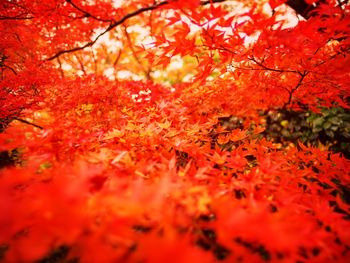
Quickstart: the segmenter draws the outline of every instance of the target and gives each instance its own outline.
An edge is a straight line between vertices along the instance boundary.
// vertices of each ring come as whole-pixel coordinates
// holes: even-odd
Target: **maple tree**
[[[132,0],[128,1],[84,0],[5,0],[0,3],[0,188],[0,262],[316,262],[345,262],[350,252],[350,189],[348,140],[350,132],[348,115],[350,87],[350,8],[348,1],[322,0],[271,1],[217,0]],[[309,117],[302,129],[289,116]],[[277,121],[277,134],[272,134],[274,117]]]

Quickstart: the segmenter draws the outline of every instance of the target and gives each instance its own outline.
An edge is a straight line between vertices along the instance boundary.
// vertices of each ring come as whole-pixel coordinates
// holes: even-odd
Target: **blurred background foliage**
[[[311,146],[323,148],[341,154],[350,160],[350,110],[338,107],[332,108],[322,108],[319,112],[305,111],[297,111],[290,109],[281,109],[265,111],[260,112],[260,116],[262,120],[262,125],[265,129],[258,137],[273,141],[276,144],[280,144],[281,147],[287,147],[291,145],[297,146],[299,142]],[[226,130],[243,129],[246,122],[251,123],[252,128],[247,131],[249,135],[256,125],[255,123],[248,120],[243,116],[231,116],[219,118],[217,125],[222,127]],[[219,146],[224,149],[229,149],[234,144],[240,144],[229,142]]]
[[[265,115],[266,123],[266,129],[263,134],[268,139],[270,139],[277,143],[287,144],[292,143],[296,144],[299,141],[305,144],[315,146],[324,146],[335,152],[341,152],[346,158],[350,159],[350,110],[338,107],[321,109],[319,113],[309,111],[303,112],[299,112],[291,110],[284,110],[270,111]]]

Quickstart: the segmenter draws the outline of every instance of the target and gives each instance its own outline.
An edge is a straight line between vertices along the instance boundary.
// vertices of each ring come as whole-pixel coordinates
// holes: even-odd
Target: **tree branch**
[[[345,57],[347,55],[349,55],[350,47],[346,47],[346,48],[340,50],[331,56],[326,60],[325,60],[313,65],[315,67],[321,66],[321,65],[325,64],[330,61],[337,57],[337,56],[342,55]]]
[[[206,5],[212,3],[219,3],[227,1],[228,0],[209,0],[201,2],[201,5]]]
[[[42,126],[35,124],[20,118],[15,117],[11,119],[16,120],[25,124],[27,124],[33,126],[42,130],[43,129],[44,129]]]
[[[94,45],[98,40],[101,37],[118,26],[122,24],[129,19],[140,14],[145,12],[154,10],[162,6],[167,5],[172,3],[172,1],[163,1],[147,7],[145,7],[141,8],[124,16],[120,19],[116,21],[109,21],[111,22],[109,26],[101,33],[94,39],[88,42],[84,45],[73,48],[72,49],[62,50],[58,52],[54,55],[48,58],[47,61],[50,61],[55,59],[64,54],[78,51]],[[206,5],[212,3],[218,3],[227,1],[225,0],[208,0],[210,1],[206,1],[199,3],[202,5]],[[86,13],[84,14],[88,15],[92,17],[95,17],[83,10],[78,7],[74,6],[76,8],[80,11]],[[72,4],[71,0],[65,0],[71,3]],[[106,21],[103,22],[107,22],[107,19]]]
[[[0,20],[29,20],[34,18],[33,16],[27,17],[21,17],[20,15],[18,16],[13,17],[5,16],[0,16]]]
[[[144,12],[154,10],[161,6],[165,5],[170,3],[168,1],[164,1],[147,7],[141,8],[124,16],[120,20],[112,22],[108,27],[93,40],[85,44],[85,45],[66,50],[62,50],[57,53],[51,57],[46,60],[50,61],[64,54],[82,50],[95,44],[99,38],[119,25],[122,24],[127,20]]]
[[[152,79],[150,74],[150,70],[149,69],[147,70],[137,55],[137,54],[133,46],[129,33],[128,34],[126,26],[123,26],[123,29],[127,39],[127,42],[134,58],[139,65],[141,69],[144,73],[147,80],[151,80]]]
[[[255,63],[255,64],[259,66],[264,70],[276,72],[283,73],[287,72],[292,73],[298,73],[300,72],[296,70],[284,69],[277,69],[268,67],[263,64],[263,62],[261,62],[257,60],[256,60],[254,56],[253,56],[249,58],[247,58]]]
[[[316,8],[314,6],[307,3],[303,0],[289,0],[285,3],[289,6],[293,9],[294,9],[296,13],[307,19],[310,17],[310,12]]]
[[[288,101],[284,103],[283,107],[282,108],[282,109],[286,109],[288,105],[292,102],[292,98],[294,93],[302,84],[304,79],[308,74],[310,72],[306,71],[304,72],[298,72],[300,76],[300,78],[296,86],[289,91],[288,92],[289,94]]]
[[[90,17],[96,20],[103,22],[113,22],[113,20],[111,19],[105,19],[99,18],[86,11],[82,9],[74,3],[73,4],[72,0],[66,0],[66,2],[73,6],[76,9],[84,14],[84,17]]]
[[[4,64],[2,64],[1,66],[0,64],[0,69],[1,67],[9,69],[11,71],[16,75],[17,75],[17,72],[11,67]]]

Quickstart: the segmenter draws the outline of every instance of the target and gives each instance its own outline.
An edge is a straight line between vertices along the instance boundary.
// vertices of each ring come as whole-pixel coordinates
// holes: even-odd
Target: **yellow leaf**
[[[170,122],[166,120],[164,123],[157,123],[158,126],[163,129],[167,129],[171,126],[171,122]]]
[[[111,164],[116,164],[121,160],[122,160],[124,156],[128,153],[127,151],[123,151],[115,157],[111,162]]]
[[[104,139],[109,140],[107,139],[119,138],[123,136],[124,136],[125,133],[123,133],[125,132],[117,129],[113,129],[113,130],[107,133],[104,137]]]
[[[93,106],[95,105],[91,104],[82,104],[81,106],[81,110],[85,111],[87,113],[91,112],[93,110]]]
[[[135,124],[129,121],[126,127],[125,128],[126,130],[131,131],[137,130],[138,128]]]
[[[204,195],[200,197],[199,196],[198,205],[198,210],[202,213],[206,213],[208,210],[208,205],[210,205],[211,201],[212,201],[210,197],[206,194]]]
[[[225,163],[226,161],[226,156],[224,155],[225,156],[221,156],[216,152],[215,152],[212,158],[215,163],[219,165],[221,165]]]
[[[135,174],[143,178],[149,178],[149,176],[144,174],[143,172],[137,170],[136,169]]]
[[[288,120],[282,120],[280,124],[284,127],[287,127],[289,123]]]

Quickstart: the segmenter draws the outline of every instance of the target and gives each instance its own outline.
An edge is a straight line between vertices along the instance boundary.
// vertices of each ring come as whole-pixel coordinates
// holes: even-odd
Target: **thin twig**
[[[137,54],[133,46],[129,33],[127,32],[127,28],[124,24],[123,27],[123,28],[126,38],[127,38],[127,42],[134,58],[139,65],[142,70],[144,73],[147,79],[147,80],[151,80],[150,71],[146,69],[137,55]]]
[[[73,48],[72,49],[62,50],[58,52],[54,55],[48,58],[47,61],[49,61],[53,60],[62,55],[68,53],[70,53],[85,49],[85,48],[93,46],[98,40],[101,37],[118,26],[122,24],[129,19],[140,14],[145,12],[154,10],[162,6],[164,6],[173,3],[169,1],[163,1],[147,7],[145,7],[141,8],[124,16],[120,19],[116,21],[111,22],[109,26],[92,40],[88,42],[84,45]],[[199,3],[202,5],[206,5],[212,3],[218,3],[226,1],[224,0],[209,0],[211,1],[206,1]]]
[[[18,16],[13,17],[5,16],[0,16],[0,20],[29,20],[34,18],[33,16],[27,17],[21,17],[20,15]]]
[[[283,69],[279,69],[273,68],[268,67],[261,62],[257,61],[253,55],[252,57],[248,58],[248,59],[252,61],[259,66],[264,69],[264,70],[277,72],[282,73],[288,72],[293,73],[300,73],[296,70]]]
[[[116,58],[113,63],[113,67],[115,67],[119,61],[120,57],[121,57],[121,53],[122,53],[120,49],[116,57]]]
[[[66,0],[66,2],[67,2],[71,5],[76,9],[84,14],[84,17],[90,17],[96,20],[103,22],[113,22],[113,20],[111,19],[105,19],[99,18],[88,12],[84,10],[78,6],[74,3],[73,4],[72,0]]]
[[[80,66],[81,70],[82,71],[85,76],[86,74],[86,72],[83,62],[80,57],[76,54],[75,55],[75,56]]]
[[[345,48],[347,49],[341,50],[337,52],[333,55],[331,56],[326,60],[324,60],[312,66],[316,67],[320,66],[330,61],[340,55],[348,55],[347,51],[348,52],[350,51],[350,47]]]
[[[59,57],[57,59],[59,66],[60,73],[62,78],[64,78],[64,72],[62,67],[62,63]]]
[[[16,76],[17,74],[17,72],[11,67],[4,64],[1,65],[1,66],[8,69],[14,73]]]
[[[213,3],[219,3],[227,1],[228,0],[209,0],[201,2],[201,5],[205,5]]]
[[[42,130],[43,129],[44,129],[42,126],[32,123],[26,120],[19,118],[15,117],[11,119],[16,120],[25,124],[27,124],[33,126]]]
[[[169,3],[168,1],[164,1],[157,4],[142,8],[139,9],[126,15],[119,20],[112,23],[101,33],[95,37],[95,39],[86,43],[85,45],[66,50],[62,50],[57,53],[51,57],[46,60],[50,61],[64,54],[73,52],[85,49],[85,48],[93,46],[98,40],[101,37],[119,25],[124,23],[127,20],[131,18],[144,12],[154,10],[161,6],[165,5]]]
[[[282,108],[282,109],[286,109],[288,105],[292,102],[292,98],[294,93],[303,83],[304,78],[308,75],[309,72],[307,71],[303,72],[298,72],[298,73],[300,76],[300,78],[296,86],[289,91],[288,92],[289,94],[288,101],[284,103],[283,107]]]

